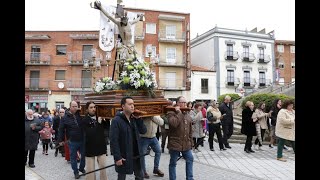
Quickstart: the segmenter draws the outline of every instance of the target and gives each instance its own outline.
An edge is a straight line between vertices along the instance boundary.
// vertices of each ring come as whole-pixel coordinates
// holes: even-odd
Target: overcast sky
[[[123,0],[123,4],[127,7],[131,7],[172,11],[190,13],[191,39],[213,28],[217,25],[219,27],[243,30],[251,30],[256,27],[260,30],[265,28],[267,33],[275,29],[275,38],[279,40],[295,40],[295,0]],[[93,0],[25,0],[25,30],[99,30],[100,11],[90,8],[89,4]],[[111,5],[116,6],[117,0],[105,0]]]

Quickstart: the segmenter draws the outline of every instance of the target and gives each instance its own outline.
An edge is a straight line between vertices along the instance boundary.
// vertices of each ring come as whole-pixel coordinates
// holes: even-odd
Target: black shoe
[[[62,157],[65,157],[65,153],[61,153]]]
[[[56,158],[58,154],[57,150],[54,155]]]
[[[164,153],[164,148],[162,148],[162,153]]]
[[[228,145],[224,147],[227,147],[225,148],[231,149],[231,146]]]
[[[214,148],[211,148],[210,151],[214,151]]]
[[[80,172],[84,174],[85,173],[86,173],[85,169],[81,170],[79,169]]]
[[[75,179],[79,179],[80,177],[81,176],[77,173],[76,175],[75,173]]]
[[[31,168],[35,168],[35,165],[33,164],[29,164],[30,169]]]
[[[270,148],[274,148],[273,147],[270,143],[269,146]]]
[[[243,150],[247,153],[249,153],[251,152],[247,149]]]
[[[251,149],[249,149],[249,152],[253,153],[256,152]]]
[[[221,148],[223,149],[220,149],[220,151],[224,151],[228,149],[225,148]]]

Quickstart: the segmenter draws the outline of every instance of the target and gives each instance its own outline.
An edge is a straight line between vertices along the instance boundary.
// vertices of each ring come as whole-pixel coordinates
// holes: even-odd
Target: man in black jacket
[[[58,110],[59,115],[54,117],[53,120],[53,128],[55,131],[55,143],[57,143],[59,135],[59,130],[60,122],[65,113],[65,110],[61,108],[61,109]],[[59,155],[58,154],[58,150],[62,155],[62,157],[66,156],[63,154],[65,153],[64,150],[63,146],[58,147],[60,148],[56,148],[55,152],[55,156]]]
[[[59,136],[58,141],[60,145],[64,144],[62,142],[65,136],[65,129],[69,140],[68,143],[70,151],[70,154],[71,166],[73,170],[76,180],[80,178],[79,171],[83,173],[85,173],[85,156],[84,135],[82,127],[82,120],[80,116],[79,111],[78,105],[76,101],[71,101],[70,106],[70,110],[65,112],[65,115],[61,120],[59,128]],[[80,165],[78,170],[77,163],[77,151],[80,151]]]
[[[121,106],[123,111],[118,111],[115,118],[112,120],[110,130],[110,143],[114,158],[116,164],[115,169],[118,174],[118,180],[126,180],[126,174],[132,174],[134,171],[135,179],[143,179],[143,172],[141,167],[142,159],[136,157],[142,155],[142,150],[139,144],[139,134],[145,134],[147,131],[146,127],[143,123],[142,119],[133,115],[134,109],[134,102],[132,97],[125,97],[121,99]]]
[[[223,117],[221,120],[222,127],[223,133],[223,142],[226,148],[232,149],[228,142],[228,139],[232,136],[233,132],[233,115],[232,106],[230,102],[231,101],[231,97],[228,95],[226,95],[224,99],[224,100],[223,104],[222,102],[219,108],[220,111],[223,116]]]

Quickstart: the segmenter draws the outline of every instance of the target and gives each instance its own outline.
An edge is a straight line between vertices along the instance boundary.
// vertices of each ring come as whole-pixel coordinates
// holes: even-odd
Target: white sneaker
[[[260,146],[259,145],[258,150],[263,151],[262,146]]]
[[[258,150],[258,145],[254,145],[254,149],[257,150]]]

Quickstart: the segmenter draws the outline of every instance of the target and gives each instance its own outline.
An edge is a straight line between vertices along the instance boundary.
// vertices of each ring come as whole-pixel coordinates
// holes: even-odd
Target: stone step
[[[232,138],[228,139],[229,144],[230,143],[234,143],[245,144],[246,140],[245,138],[244,140],[238,139],[233,139]],[[265,145],[269,145],[269,141],[264,140],[262,144]],[[216,137],[214,137],[214,140],[217,144],[218,141]],[[253,145],[254,143],[255,137],[252,143]]]

